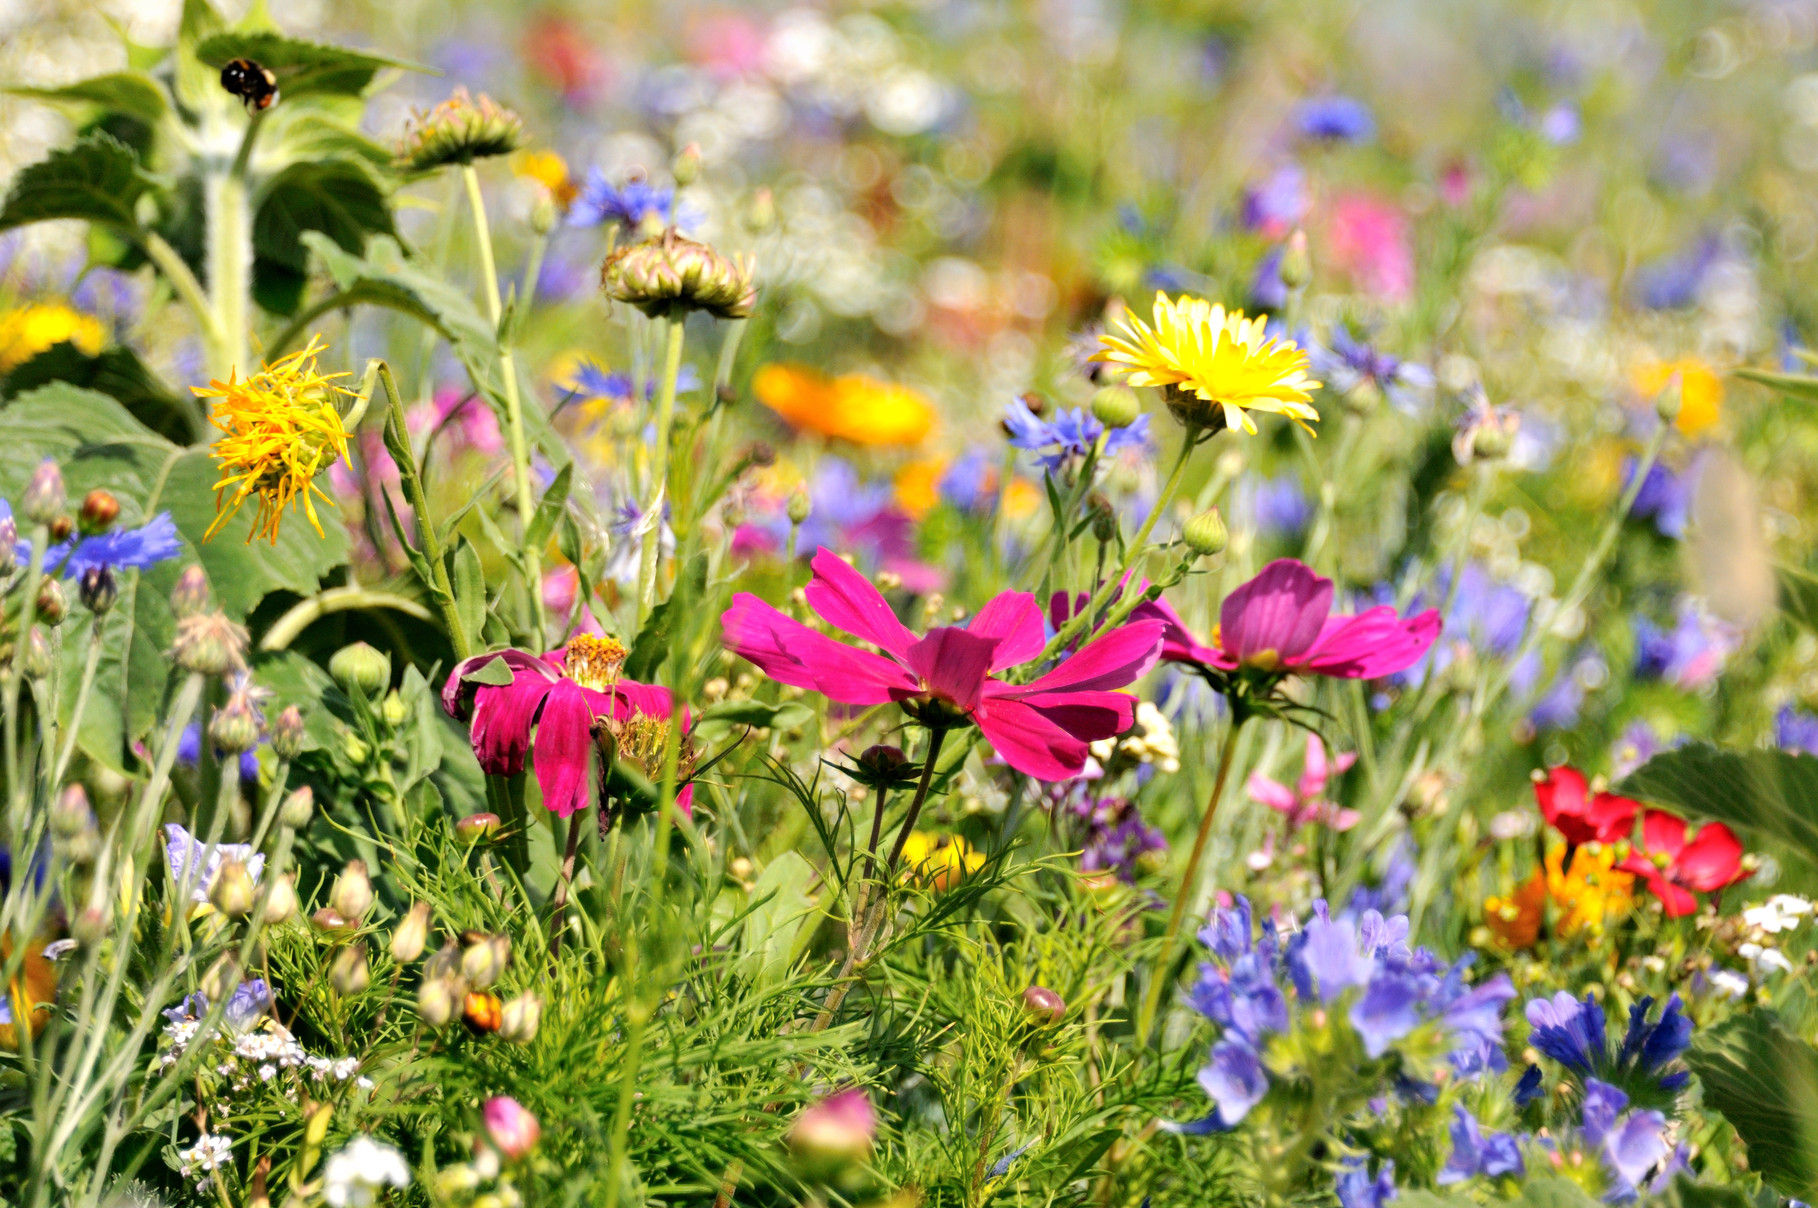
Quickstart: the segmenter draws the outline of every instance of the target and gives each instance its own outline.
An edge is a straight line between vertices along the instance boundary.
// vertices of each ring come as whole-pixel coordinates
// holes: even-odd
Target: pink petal
[[[1380,678],[1406,669],[1424,656],[1442,630],[1438,611],[1432,609],[1405,620],[1398,618],[1390,606],[1375,607],[1355,617],[1332,617],[1300,662],[1301,668],[1316,674],[1345,678]]]
[[[1270,650],[1285,663],[1295,662],[1313,646],[1330,611],[1334,584],[1294,559],[1279,559],[1269,564],[1258,575],[1229,594],[1221,605],[1219,643],[1225,652],[1240,662]]]
[[[691,782],[682,786],[678,792],[675,804],[677,808],[684,816],[692,818],[692,805],[694,794],[694,784]]]
[[[1354,828],[1361,820],[1361,813],[1357,810],[1346,808],[1331,808],[1329,812],[1328,823],[1333,830],[1343,832]]]
[[[540,706],[559,680],[546,680],[534,675],[521,675],[510,685],[481,685],[475,696],[471,736],[474,752],[484,772],[494,775],[515,775],[523,770],[526,754],[529,748],[531,727]]]
[[[497,686],[476,684],[465,680],[467,675],[496,659],[502,659],[512,672],[515,680],[519,674],[529,671],[552,681],[559,672],[551,672],[539,657],[512,648],[473,656],[458,663],[447,678],[441,693],[441,704],[450,717],[462,718],[471,699],[470,695],[480,688]]]
[[[1160,655],[1162,623],[1152,620],[1122,626],[1097,638],[1021,691],[1022,696],[1059,689],[1076,690],[1102,690],[1122,687],[1138,679],[1152,668]]]
[[[545,807],[564,819],[589,805],[593,746],[590,724],[595,716],[604,714],[608,706],[604,694],[592,692],[566,679],[551,688],[537,729],[534,764]]]
[[[1136,700],[1126,693],[1105,691],[1046,692],[1025,696],[1014,691],[998,693],[999,681],[988,681],[984,696],[988,699],[1011,699],[1032,707],[1073,736],[1089,743],[1109,738],[1129,730],[1134,725]]]
[[[1323,743],[1317,734],[1309,734],[1304,757],[1304,771],[1302,781],[1302,795],[1316,798],[1322,794],[1329,776],[1329,768]]]
[[[916,636],[902,624],[881,594],[865,577],[825,547],[820,547],[811,563],[815,575],[805,589],[806,602],[823,618],[833,625],[900,657],[905,657]]]
[[[1087,744],[1073,737],[1038,710],[1020,702],[1005,698],[994,698],[983,701],[973,716],[984,736],[1008,765],[1038,779],[1053,781],[1073,778],[1084,768],[1088,754]]]
[[[999,640],[993,637],[981,637],[958,627],[939,627],[907,649],[905,660],[932,695],[968,711],[976,704],[993,663]]]
[[[1296,794],[1286,786],[1260,773],[1254,773],[1247,779],[1246,788],[1251,798],[1281,813],[1292,814],[1298,805]]]
[[[1723,888],[1746,876],[1741,866],[1743,845],[1734,833],[1722,823],[1708,823],[1701,828],[1694,839],[1682,850],[1676,863],[1679,882],[1694,890],[1708,892]]]
[[[1062,629],[1077,611],[1083,609],[1089,601],[1088,593],[1076,593],[1056,592],[1051,595],[1049,607],[1049,622],[1056,631]]]
[[[755,664],[769,676],[782,683],[821,692],[832,700],[859,705],[880,704],[919,692],[919,684],[901,666],[878,655],[847,646],[794,621],[749,593],[738,593],[722,617],[725,647]]]
[[[1138,605],[1130,614],[1130,621],[1160,620],[1163,625],[1161,658],[1165,661],[1214,665],[1222,655],[1216,648],[1198,643],[1178,613],[1164,597]]]
[[[1001,639],[990,670],[995,672],[1026,662],[1040,654],[1047,641],[1040,608],[1032,593],[1004,592],[992,599],[970,621],[966,629],[977,636]]]

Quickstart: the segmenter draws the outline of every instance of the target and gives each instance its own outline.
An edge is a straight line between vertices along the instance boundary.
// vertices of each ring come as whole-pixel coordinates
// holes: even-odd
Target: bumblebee
[[[280,98],[275,74],[252,59],[238,58],[225,64],[220,75],[221,85],[227,92],[241,99],[249,111],[258,111],[270,108]]]

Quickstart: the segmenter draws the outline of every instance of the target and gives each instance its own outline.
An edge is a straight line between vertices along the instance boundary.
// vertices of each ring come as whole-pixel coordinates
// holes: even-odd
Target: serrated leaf
[[[431,69],[405,60],[287,37],[272,31],[234,31],[213,34],[200,42],[195,55],[205,65],[217,71],[232,59],[249,58],[273,72],[278,81],[281,97],[297,97],[313,94],[357,96],[364,92],[380,69],[393,68],[427,72]]]
[[[1778,391],[1785,395],[1807,401],[1818,401],[1818,377],[1800,374],[1792,374],[1745,368],[1733,370],[1734,375]]]
[[[4,89],[8,93],[56,104],[82,106],[125,115],[149,125],[156,125],[169,109],[163,90],[151,76],[142,72],[127,71],[101,75],[59,87],[12,86]]]
[[[1818,758],[1776,750],[1725,751],[1706,744],[1693,744],[1655,756],[1621,782],[1616,790],[1624,795],[1673,806],[1700,818],[1716,820],[1757,835],[1774,838],[1794,848],[1807,859],[1818,863],[1818,814],[1812,807],[1818,800]]]
[[[463,538],[449,555],[449,575],[457,614],[470,642],[483,631],[487,610],[487,594],[481,561],[471,542]]]
[[[570,492],[574,468],[572,462],[561,468],[538,504],[531,523],[526,533],[524,545],[528,548],[540,550],[549,540],[558,519],[563,513]]]
[[[347,253],[362,255],[371,234],[396,234],[385,194],[364,168],[344,160],[292,163],[261,186],[257,196],[253,232],[255,255],[301,273],[308,269],[310,251],[302,241],[303,232],[320,232]]]
[[[142,170],[135,152],[110,135],[97,131],[19,171],[0,211],[0,231],[52,219],[78,219],[110,225],[125,231],[137,230],[136,205],[140,197],[155,187],[155,182]]]
[[[11,398],[57,382],[100,392],[119,401],[133,417],[158,434],[176,443],[186,444],[202,435],[197,426],[198,409],[157,379],[131,348],[117,345],[91,357],[67,341],[59,343],[12,369],[0,383],[0,398]]]
[[[1746,1143],[1749,1166],[1784,1196],[1809,1200],[1818,1194],[1818,1051],[1792,1034],[1771,1011],[1763,1009],[1733,1017],[1701,1034],[1684,1058],[1702,1085],[1704,1105],[1722,1112]]]

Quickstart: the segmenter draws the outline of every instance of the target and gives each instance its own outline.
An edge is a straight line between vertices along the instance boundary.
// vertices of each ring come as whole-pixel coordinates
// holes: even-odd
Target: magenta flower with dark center
[[[1174,609],[1161,599],[1138,606],[1131,614],[1134,619],[1153,619],[1164,624],[1162,659],[1230,672],[1238,670],[1360,679],[1376,679],[1408,668],[1424,655],[1440,633],[1441,621],[1437,608],[1403,619],[1388,605],[1374,607],[1356,616],[1331,616],[1334,584],[1295,559],[1280,559],[1269,564],[1255,577],[1231,592],[1222,603],[1219,622],[1209,644],[1198,643]]]
[[[938,627],[919,637],[900,622],[882,595],[864,577],[823,546],[812,560],[813,579],[804,591],[809,604],[826,622],[878,648],[879,654],[834,639],[788,617],[749,593],[739,593],[722,618],[726,646],[779,682],[820,692],[833,701],[864,706],[895,702],[931,729],[976,724],[1007,764],[1040,780],[1075,777],[1084,767],[1090,743],[1122,733],[1134,723],[1135,699],[1115,690],[1136,681],[1152,667],[1160,653],[1163,625],[1145,620],[1107,632],[1028,684],[1013,684],[996,674],[1037,659],[1047,644],[1041,609],[1030,593],[1005,592],[992,600],[964,627]]]
[[[515,775],[523,771],[534,738],[535,772],[546,807],[565,818],[588,805],[596,719],[604,719],[642,742],[629,742],[621,735],[620,749],[659,749],[674,708],[669,690],[618,677],[626,652],[615,639],[578,634],[561,650],[538,656],[517,649],[481,654],[456,664],[442,690],[442,706],[451,717],[472,720],[470,741],[482,770],[491,775]],[[496,660],[512,675],[509,683],[499,684],[468,678]],[[692,784],[684,784],[675,803],[684,814],[691,812]],[[683,710],[684,734],[692,722]]]

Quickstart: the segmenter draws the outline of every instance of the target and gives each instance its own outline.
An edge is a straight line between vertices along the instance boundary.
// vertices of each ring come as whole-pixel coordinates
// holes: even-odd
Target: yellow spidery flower
[[[1283,414],[1312,434],[1319,413],[1311,406],[1311,391],[1324,385],[1308,378],[1308,355],[1291,340],[1271,340],[1266,333],[1266,317],[1248,318],[1243,314],[1186,294],[1172,300],[1158,291],[1153,310],[1154,326],[1129,313],[1118,320],[1122,331],[1101,334],[1102,349],[1089,359],[1121,369],[1129,385],[1163,387],[1170,410],[1184,425],[1208,429],[1240,426],[1250,435],[1257,431],[1249,411]]]
[[[98,355],[106,343],[107,329],[100,320],[61,303],[42,303],[17,307],[0,316],[0,372],[8,372],[59,343],[68,342],[90,357]]]
[[[1595,935],[1602,934],[1605,924],[1628,913],[1633,903],[1633,875],[1615,867],[1617,855],[1614,845],[1589,843],[1574,848],[1569,866],[1565,864],[1565,845],[1555,845],[1546,853],[1545,870],[1548,895],[1560,912],[1558,930],[1561,935],[1570,936],[1585,928]]]
[[[323,348],[314,336],[306,348],[285,357],[243,380],[211,381],[208,387],[191,387],[196,396],[216,399],[209,421],[224,434],[210,450],[221,469],[217,489],[217,516],[204,537],[209,540],[249,497],[257,495],[259,512],[247,540],[265,536],[275,545],[282,513],[300,497],[311,526],[323,536],[311,494],[333,507],[333,500],[313,484],[317,475],[347,455],[347,433],[335,404],[337,395],[351,393],[331,381],[347,373],[320,374],[315,363]]]

